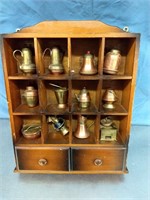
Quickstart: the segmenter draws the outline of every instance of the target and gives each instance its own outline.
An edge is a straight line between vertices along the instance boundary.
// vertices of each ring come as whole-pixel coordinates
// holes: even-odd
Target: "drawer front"
[[[123,165],[124,161],[125,150],[124,148],[118,149],[109,149],[111,148],[105,149],[96,148],[94,149],[83,148],[75,149],[76,148],[72,149],[72,154],[73,170],[94,171],[100,171],[98,170],[107,171],[122,171],[124,167]]]
[[[16,154],[18,165],[19,170],[53,170],[55,171],[68,170],[68,148],[16,148]]]

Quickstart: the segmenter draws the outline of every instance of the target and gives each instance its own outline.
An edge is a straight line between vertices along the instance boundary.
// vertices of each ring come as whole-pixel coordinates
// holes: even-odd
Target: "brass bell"
[[[89,132],[87,127],[86,124],[86,117],[85,117],[81,115],[79,115],[78,120],[77,128],[74,134],[75,137],[82,139],[88,138],[90,136],[90,132]]]
[[[60,54],[61,54],[59,49],[56,47],[51,48],[53,49],[47,48],[45,49],[43,53],[43,58],[47,50],[50,52],[51,63],[50,64],[48,67],[48,68],[52,74],[56,74],[56,75],[64,73],[64,68],[61,62],[62,59]]]
[[[114,109],[115,108],[114,103],[117,99],[117,97],[114,91],[115,90],[109,89],[107,89],[104,93],[102,100],[104,101],[103,107],[107,109]]]
[[[19,63],[19,67],[22,72],[26,74],[31,74],[35,73],[36,69],[35,65],[36,64],[32,63],[32,57],[31,50],[28,48],[23,48],[22,51],[18,50],[13,51],[13,55],[14,57],[17,61]],[[23,59],[22,63],[20,63],[20,61],[16,56],[16,52],[20,52],[21,56]]]
[[[87,54],[84,55],[83,63],[79,73],[83,75],[93,75],[97,73],[97,69],[95,61],[93,55],[89,52],[91,51],[87,51]]]

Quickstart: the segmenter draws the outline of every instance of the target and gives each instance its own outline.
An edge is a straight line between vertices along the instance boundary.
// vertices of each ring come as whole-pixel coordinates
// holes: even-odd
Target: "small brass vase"
[[[38,103],[38,91],[36,89],[35,90],[33,86],[27,86],[25,92],[24,90],[23,96],[25,97],[26,103],[28,106],[29,107],[35,107]]]
[[[23,48],[22,51],[18,50],[13,51],[13,55],[15,59],[16,59],[19,64],[19,67],[21,71],[27,75],[30,75],[35,73],[36,72],[36,68],[34,63],[32,63],[32,54],[30,49],[28,48]],[[16,56],[16,52],[19,52],[20,53],[23,60],[21,64],[20,61]]]

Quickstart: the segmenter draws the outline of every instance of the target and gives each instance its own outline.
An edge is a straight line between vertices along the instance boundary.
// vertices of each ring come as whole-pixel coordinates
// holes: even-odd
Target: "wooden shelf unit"
[[[135,86],[138,56],[139,42],[139,34],[128,33],[116,27],[110,26],[98,21],[45,21],[31,27],[25,28],[13,34],[3,35],[2,55],[6,88],[9,108],[11,127],[15,154],[16,164],[15,172],[24,173],[39,173],[62,174],[124,174],[128,172],[126,164],[131,123],[132,109]],[[36,66],[36,73],[28,76],[22,73],[17,62],[13,56],[13,51],[17,49],[20,50],[25,47],[31,48],[33,61]],[[63,64],[65,71],[63,75],[54,75],[49,72],[48,67],[50,63],[49,51],[43,56],[44,49],[57,46],[61,49],[63,56]],[[110,75],[103,73],[104,58],[107,52],[116,47],[121,53],[121,61],[118,73],[114,75]],[[100,120],[110,115],[118,127],[117,141],[101,141]],[[79,61],[88,50],[95,56],[98,66],[97,65],[98,73],[95,75],[83,75],[79,74],[81,66]],[[54,92],[54,88],[49,85],[49,83],[57,84],[68,89],[67,108],[62,109],[58,109],[57,102]],[[79,115],[87,116],[87,126],[94,123],[89,129],[90,137],[86,139],[79,139],[74,136]],[[27,85],[33,85],[38,91],[39,102],[36,107],[28,108],[22,95]],[[27,139],[23,137],[21,130],[23,125],[37,123],[41,125],[41,136],[36,139]],[[111,88],[115,91],[118,98],[115,104],[115,109],[109,111],[103,108],[102,96],[107,88]],[[47,123],[47,116],[56,116],[64,118],[69,131],[67,135],[63,136],[60,132],[55,130],[52,124]],[[86,110],[79,109],[76,98],[74,94],[78,94],[83,87],[87,88],[91,97],[91,106]],[[45,163],[42,167],[39,163],[43,158]],[[17,53],[17,58],[21,61],[21,56]]]

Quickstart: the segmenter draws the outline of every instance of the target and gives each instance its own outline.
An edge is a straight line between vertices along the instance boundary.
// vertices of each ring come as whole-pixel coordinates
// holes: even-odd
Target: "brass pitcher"
[[[118,73],[119,66],[121,61],[121,55],[119,50],[113,49],[111,51],[106,54],[104,62],[104,66],[103,71],[108,74],[114,74]]]
[[[47,122],[50,123],[52,122],[53,124],[53,126],[56,131],[60,131],[63,135],[64,136],[69,133],[69,129],[68,128],[65,124],[65,120],[63,118],[57,117],[59,118],[52,116],[50,116],[47,118]]]
[[[87,118],[81,115],[79,115],[78,120],[77,128],[74,134],[75,137],[82,139],[88,138],[90,136],[90,132],[88,130],[86,123]]]
[[[27,86],[25,92],[24,90],[23,96],[25,97],[26,103],[29,107],[35,107],[38,103],[38,91],[36,89],[35,90],[33,86]]]
[[[115,90],[109,89],[107,89],[104,93],[102,100],[104,101],[103,107],[107,109],[114,109],[115,108],[114,103],[117,99],[117,97],[114,91]]]
[[[35,65],[36,64],[32,63],[32,54],[30,49],[28,48],[23,48],[22,51],[18,50],[13,51],[13,56],[17,61],[19,63],[19,67],[22,72],[26,74],[31,74],[35,73],[36,69]],[[22,55],[21,56],[23,60],[21,65],[20,61],[16,56],[16,52],[18,52]]]
[[[56,75],[64,73],[64,68],[61,62],[62,60],[60,53],[60,50],[56,47],[51,48],[53,49],[47,48],[45,49],[43,53],[43,57],[42,55],[43,59],[46,52],[47,51],[49,51],[51,60],[51,63],[48,67],[48,68],[52,74],[56,74]]]
[[[80,92],[77,96],[75,93],[76,98],[78,102],[79,108],[83,109],[87,109],[90,105],[91,101],[90,95],[85,86]]]
[[[83,58],[84,58],[83,61],[81,68],[79,73],[83,75],[93,75],[97,73],[96,61],[94,60],[94,56],[89,52],[91,51],[87,51],[87,55],[86,53]]]

